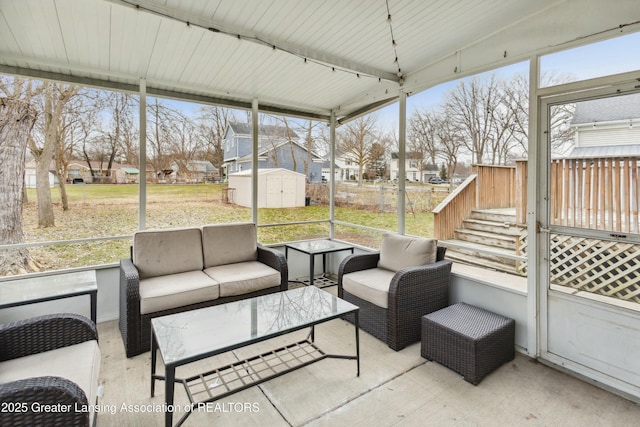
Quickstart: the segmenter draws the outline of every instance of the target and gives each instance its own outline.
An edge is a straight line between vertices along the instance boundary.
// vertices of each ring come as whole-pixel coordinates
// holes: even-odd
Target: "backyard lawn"
[[[41,270],[53,270],[91,265],[114,263],[129,255],[130,237],[138,228],[139,206],[137,185],[81,185],[67,185],[69,209],[63,212],[58,190],[52,189],[56,226],[43,229],[38,227],[37,209],[35,189],[27,189],[28,199],[23,208],[23,229],[27,243],[97,238],[105,240],[29,247],[30,254]],[[145,229],[196,226],[204,224],[251,221],[251,209],[225,202],[222,184],[166,185],[148,184],[147,189],[147,204],[145,219]],[[324,198],[311,188],[309,193],[314,195],[311,206],[275,209],[258,209],[259,242],[266,244],[273,244],[288,241],[328,237],[329,222],[272,226],[263,225],[291,222],[329,221],[329,207]],[[337,201],[336,220],[384,230],[397,230],[397,214],[386,207],[395,205],[394,188],[382,189],[377,187],[337,186],[343,192],[348,191],[349,197],[346,203]],[[429,191],[430,185],[412,192],[406,216],[406,233],[421,236],[433,236],[433,215],[427,206],[433,207],[447,195]],[[382,232],[337,224],[335,228],[337,238],[376,248],[379,243]],[[126,236],[114,240],[114,236]]]

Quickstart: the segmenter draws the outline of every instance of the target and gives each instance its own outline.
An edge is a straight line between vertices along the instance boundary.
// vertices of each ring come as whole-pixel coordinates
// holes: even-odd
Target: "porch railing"
[[[447,240],[453,238],[455,229],[461,225],[464,219],[468,217],[476,206],[476,201],[477,175],[474,174],[468,178],[451,193],[432,211],[434,215],[434,237],[439,240]]]
[[[617,232],[629,232],[640,233],[639,203],[640,199],[640,177],[637,158],[620,158],[558,159],[551,162],[551,224],[596,229]]]

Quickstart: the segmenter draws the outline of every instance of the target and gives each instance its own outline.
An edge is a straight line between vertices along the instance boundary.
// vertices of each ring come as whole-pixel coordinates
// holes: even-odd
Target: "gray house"
[[[309,182],[321,182],[323,158],[315,153],[311,152],[311,159],[305,172],[305,165],[308,155],[308,150],[299,143],[299,136],[292,130],[281,126],[265,125],[259,125],[258,156],[258,169],[273,168],[282,168],[304,174]],[[224,161],[223,166],[226,175],[251,169],[252,155],[252,144],[251,123],[230,122],[224,134]]]

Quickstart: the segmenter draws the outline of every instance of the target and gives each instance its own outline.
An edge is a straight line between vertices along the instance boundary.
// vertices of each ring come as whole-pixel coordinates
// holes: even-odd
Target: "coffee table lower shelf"
[[[191,413],[199,405],[215,401],[319,361],[328,358],[358,360],[358,356],[329,354],[321,350],[312,340],[311,334],[307,339],[236,362],[184,379],[175,378],[175,383],[181,383],[184,387],[191,405],[192,410],[185,413],[176,425],[181,425]],[[164,376],[154,375],[152,380],[165,380]]]

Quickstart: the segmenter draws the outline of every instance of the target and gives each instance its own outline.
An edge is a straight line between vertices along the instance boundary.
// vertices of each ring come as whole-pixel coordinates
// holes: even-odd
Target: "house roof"
[[[529,59],[532,55],[548,53],[640,30],[640,9],[636,0],[485,0],[460,0],[453,2],[414,0],[315,1],[264,0],[20,0],[0,0],[0,72],[23,76],[135,92],[251,110],[254,99],[263,112],[329,121],[332,113],[340,123],[397,101],[401,93],[411,94],[448,81]]]
[[[640,158],[640,144],[629,144],[625,145],[607,145],[583,147],[574,147],[572,151],[566,156],[561,156],[561,158],[572,159],[592,159],[597,158],[630,157]]]
[[[577,103],[574,115],[571,124],[575,125],[582,124],[588,124],[600,122],[610,122],[623,120],[640,119],[640,93],[584,101]]]
[[[286,139],[290,138],[295,140],[299,138],[296,132],[290,128],[288,132],[286,127],[274,125],[266,125],[260,124],[258,132],[260,136],[280,139],[281,138]],[[230,122],[229,126],[236,135],[246,135],[250,136],[252,133],[252,123]]]

